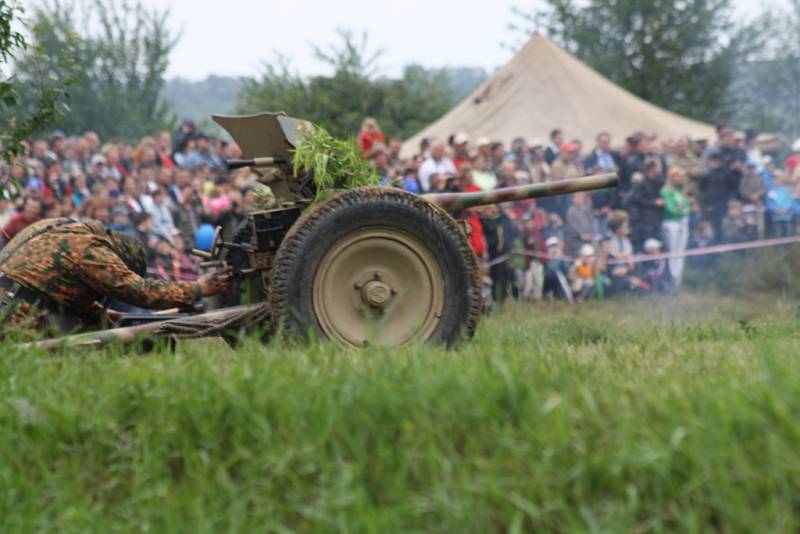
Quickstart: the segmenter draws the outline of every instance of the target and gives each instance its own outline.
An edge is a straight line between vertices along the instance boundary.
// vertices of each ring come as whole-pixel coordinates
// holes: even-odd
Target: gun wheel
[[[340,193],[309,210],[292,228],[277,253],[272,276],[272,311],[276,326],[289,334],[305,338],[315,335],[331,339],[348,346],[399,346],[419,342],[450,345],[473,335],[480,312],[480,287],[476,260],[462,231],[446,212],[420,198],[398,190],[382,188],[360,188]]]

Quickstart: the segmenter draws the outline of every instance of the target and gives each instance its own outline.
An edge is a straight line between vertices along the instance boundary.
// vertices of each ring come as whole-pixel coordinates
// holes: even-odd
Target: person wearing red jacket
[[[368,117],[363,122],[358,138],[359,147],[360,147],[363,158],[368,158],[372,151],[374,145],[378,143],[382,144],[385,143],[385,136],[381,130],[377,122],[374,118]]]
[[[20,232],[31,224],[40,220],[43,214],[43,208],[41,200],[35,197],[26,196],[23,202],[22,210],[11,218],[2,229],[0,232],[0,249]]]

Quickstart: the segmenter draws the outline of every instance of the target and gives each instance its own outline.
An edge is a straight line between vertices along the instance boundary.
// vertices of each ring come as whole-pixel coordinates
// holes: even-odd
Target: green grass
[[[328,345],[293,350],[249,343],[235,353],[200,342],[180,347],[178,353],[141,356],[116,353],[53,355],[20,353],[8,345],[0,347],[0,518],[3,532],[60,531],[242,532],[263,531],[436,532],[539,531],[656,532],[660,531],[797,532],[800,527],[800,341],[793,302],[765,298],[759,301],[685,296],[675,300],[608,301],[578,307],[514,305],[484,321],[474,342],[454,352],[427,349],[344,351]]]

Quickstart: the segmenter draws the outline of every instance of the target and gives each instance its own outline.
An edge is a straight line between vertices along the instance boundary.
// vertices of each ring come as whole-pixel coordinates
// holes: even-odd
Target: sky
[[[182,77],[197,81],[211,74],[242,76],[258,76],[265,62],[275,61],[277,51],[290,59],[292,68],[304,75],[327,73],[326,66],[314,57],[312,45],[338,44],[337,28],[368,34],[368,50],[384,50],[378,62],[380,75],[397,76],[405,64],[418,63],[427,67],[468,66],[482,67],[490,72],[506,62],[513,53],[502,42],[515,39],[507,26],[515,20],[511,8],[537,6],[536,0],[493,0],[480,2],[472,0],[238,0],[142,0],[144,4],[161,10],[169,5],[169,28],[180,33],[180,39],[172,55],[167,77]],[[763,0],[734,0],[738,14],[744,16],[759,12]]]

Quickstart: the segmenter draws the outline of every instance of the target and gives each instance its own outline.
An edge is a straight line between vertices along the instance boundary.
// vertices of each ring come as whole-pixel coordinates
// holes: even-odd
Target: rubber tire
[[[392,227],[411,235],[425,245],[437,260],[444,278],[444,306],[441,319],[427,343],[451,347],[473,336],[481,314],[481,282],[477,260],[464,233],[452,217],[441,208],[403,190],[380,187],[362,187],[338,193],[306,211],[288,232],[277,253],[272,271],[271,290],[272,318],[276,330],[290,336],[306,340],[310,333],[320,338],[325,337],[314,314],[312,285],[317,267],[327,251],[341,238],[352,232],[373,226]]]

